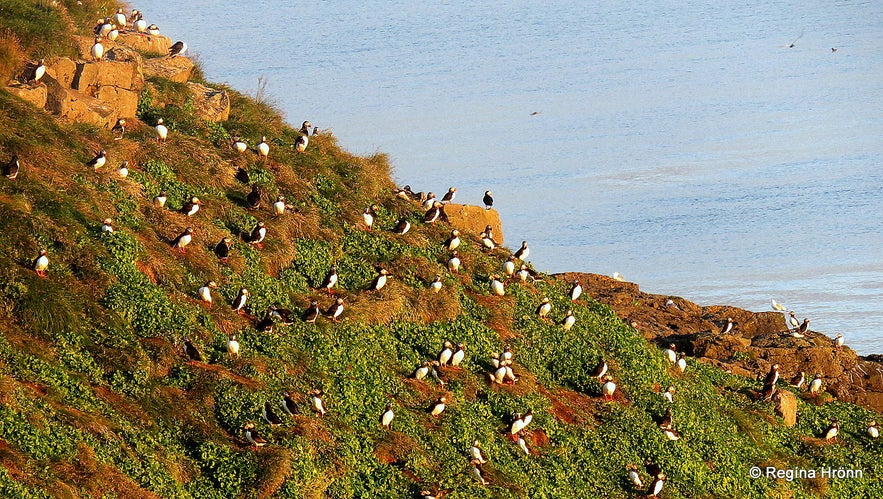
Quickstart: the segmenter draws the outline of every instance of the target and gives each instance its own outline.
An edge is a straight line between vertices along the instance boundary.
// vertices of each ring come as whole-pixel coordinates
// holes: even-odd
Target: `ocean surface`
[[[528,240],[533,264],[544,271],[619,272],[646,291],[681,296],[704,305],[729,304],[757,311],[770,310],[770,297],[811,320],[811,329],[844,334],[847,344],[862,354],[883,353],[883,3],[876,1],[717,1],[687,6],[669,2],[385,1],[147,1],[133,3],[166,35],[186,41],[210,78],[254,95],[260,78],[266,79],[266,92],[293,125],[307,120],[334,133],[346,149],[358,153],[388,152],[399,183],[439,194],[456,185],[459,201],[480,204],[484,190],[493,190],[510,248]]]

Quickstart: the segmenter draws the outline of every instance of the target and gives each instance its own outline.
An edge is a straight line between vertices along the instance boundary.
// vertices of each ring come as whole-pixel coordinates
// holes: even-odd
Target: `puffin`
[[[670,403],[673,403],[673,395],[675,392],[675,388],[672,386],[668,386],[668,388],[664,391],[662,395],[665,400]]]
[[[247,441],[250,442],[255,450],[259,447],[265,446],[268,442],[263,438],[262,438],[254,428],[254,423],[249,422],[244,425],[244,435]]]
[[[310,121],[304,121],[300,130],[301,134],[309,135],[312,124]]]
[[[266,401],[262,409],[262,416],[265,421],[269,424],[271,428],[275,428],[281,425],[283,421],[273,410],[270,402]]]
[[[672,441],[679,440],[680,436],[678,432],[671,427],[665,427],[667,428],[662,428],[664,434],[667,439]]]
[[[446,366],[451,359],[453,354],[453,345],[449,340],[445,340],[443,345],[444,349],[440,352],[438,361],[440,366]]]
[[[525,454],[529,456],[530,455],[530,451],[527,446],[523,434],[523,432],[519,432],[517,442],[516,442],[518,446]]]
[[[516,275],[520,281],[526,283],[528,279],[530,276],[530,272],[527,267],[526,265],[522,264],[519,270],[516,274]]]
[[[566,309],[565,316],[562,322],[562,326],[565,331],[569,331],[575,323],[576,319],[571,309]]]
[[[509,429],[509,435],[513,442],[517,441],[517,436],[527,425],[524,419],[520,413],[516,413],[515,417],[512,422]]]
[[[181,213],[185,214],[186,216],[190,217],[196,214],[199,210],[202,204],[202,203],[198,197],[195,196],[190,199],[190,201],[184,204],[181,209]]]
[[[482,244],[483,250],[492,251],[496,248],[497,244],[495,240],[493,239],[492,234],[488,231],[479,233],[479,237]]]
[[[129,173],[128,166],[129,162],[125,159],[120,165],[118,168],[117,172],[120,177],[125,178],[127,177]]]
[[[470,449],[470,459],[477,461],[481,464],[487,463],[487,460],[483,454],[482,449],[481,451],[479,440],[474,440],[471,448]]]
[[[654,475],[654,479],[651,484],[648,490],[648,495],[655,499],[662,490],[666,480],[666,475],[660,472]]]
[[[506,276],[510,277],[514,274],[515,270],[515,259],[514,255],[510,255],[507,260],[503,264],[503,270]]]
[[[734,323],[732,319],[728,317],[727,319],[727,323],[722,327],[719,333],[720,334],[722,335],[727,334],[732,331],[733,327],[734,327]]]
[[[336,267],[333,263],[325,276],[322,283],[321,282],[320,288],[325,290],[329,295],[333,294],[333,288],[337,285],[338,281],[338,275]]]
[[[776,385],[772,384],[764,384],[764,386],[761,393],[761,397],[765,400],[771,400],[776,391]]]
[[[461,262],[458,255],[458,251],[453,250],[450,258],[447,263],[447,266],[450,272],[454,273],[458,273],[460,268]]]
[[[503,350],[502,357],[503,361],[509,362],[513,361],[514,355],[510,346],[508,346],[508,345],[504,347],[504,352]]]
[[[426,199],[423,201],[422,208],[425,212],[430,209],[435,205],[436,199],[436,195],[432,192],[428,192]]]
[[[526,260],[530,252],[528,246],[527,241],[523,241],[521,247],[514,254],[515,258],[522,261]]]
[[[203,286],[199,288],[197,292],[202,301],[206,303],[209,308],[211,308],[213,304],[213,298],[211,294],[211,290],[218,288],[218,284],[213,281],[209,281]]]
[[[491,279],[492,279],[490,283],[490,288],[492,293],[498,296],[505,296],[505,289],[503,284],[495,274]]]
[[[312,131],[312,135],[315,136],[319,135],[320,134],[320,130],[319,130],[318,126],[314,126]]]
[[[390,429],[390,425],[393,420],[395,415],[391,403],[387,403],[385,411],[382,414],[380,418],[381,425],[388,430]]]
[[[252,184],[250,192],[246,196],[246,207],[250,209],[254,209],[259,207],[262,195],[261,190],[258,184]]]
[[[458,367],[465,357],[465,345],[460,342],[457,346],[457,350],[453,354],[450,362],[452,367]]]
[[[273,204],[273,211],[274,215],[279,216],[284,214],[289,205],[285,203],[285,197],[281,195],[278,195],[275,202]]]
[[[416,369],[413,375],[414,379],[421,380],[425,378],[429,374],[431,367],[430,361],[424,361],[421,366]]]
[[[239,356],[240,345],[237,339],[235,334],[231,334],[228,339],[226,345],[226,349],[229,356],[238,358]]]
[[[325,415],[327,412],[323,401],[321,397],[323,392],[322,390],[317,388],[310,391],[309,393],[310,397],[311,407],[320,417]]]
[[[308,145],[309,141],[308,135],[304,134],[305,135],[298,136],[295,140],[294,146],[295,150],[299,153],[304,153]]]
[[[270,149],[265,136],[262,136],[261,141],[257,146],[257,151],[262,161],[267,161],[269,152]]]
[[[216,244],[214,249],[214,253],[217,257],[221,263],[226,264],[228,261],[232,239],[227,237],[224,237]]]
[[[457,189],[454,187],[450,187],[446,194],[442,198],[441,202],[445,203],[449,203],[452,202],[456,194]]]
[[[233,136],[231,140],[231,147],[237,152],[241,154],[247,150],[247,143],[242,140],[239,136]]]
[[[289,325],[294,323],[293,316],[291,311],[287,309],[281,308],[274,304],[269,306],[269,312],[271,319],[278,320],[284,325]]]
[[[127,122],[125,118],[117,118],[116,122],[112,128],[111,127],[111,132],[116,135],[113,140],[121,140],[125,134]]]
[[[839,432],[839,423],[836,418],[832,418],[831,422],[824,434],[824,439],[827,441],[835,440]]]
[[[443,395],[428,409],[431,416],[438,418],[444,411],[446,407],[446,396]]]
[[[771,366],[770,370],[766,376],[764,380],[764,385],[776,385],[779,378],[779,364],[775,364]]]
[[[488,374],[489,378],[491,382],[499,384],[503,384],[506,378],[507,372],[506,366],[504,365],[497,364],[494,372]]]
[[[788,314],[789,316],[786,321],[788,325],[791,329],[795,329],[799,327],[800,326],[800,322],[799,321],[796,317],[795,312],[789,310]]]
[[[252,244],[261,249],[263,248],[263,242],[265,238],[267,233],[267,229],[263,221],[257,223],[257,224],[250,234],[249,237],[249,243]]]
[[[471,475],[482,485],[487,485],[490,483],[482,476],[481,463],[476,460],[471,460],[470,463],[472,466]]]
[[[139,12],[133,24],[136,29],[137,33],[142,33],[146,32],[147,28],[147,23],[143,19],[143,14]]]
[[[105,218],[102,223],[101,230],[102,234],[107,233],[112,233],[114,232],[113,223],[111,218]]]
[[[488,210],[493,206],[494,201],[492,195],[494,194],[489,190],[484,193],[483,202],[487,211]]]
[[[96,171],[100,168],[106,164],[107,154],[106,150],[102,149],[97,155],[85,164],[91,167]]]
[[[676,346],[674,343],[670,343],[668,347],[664,351],[665,356],[668,361],[673,364],[676,364],[677,358]]]
[[[427,490],[422,490],[420,493],[420,499],[438,499],[438,497],[434,494]]]
[[[442,289],[443,285],[440,275],[436,275],[435,279],[430,284],[429,286],[431,290],[435,293],[437,293]]]
[[[389,272],[383,268],[378,268],[378,275],[374,279],[370,287],[369,291],[378,291],[382,289],[386,285],[387,281],[390,276]]]
[[[870,438],[875,439],[879,438],[880,433],[877,424],[876,420],[872,420],[869,424],[868,429],[867,427],[867,432],[870,437]]]
[[[614,399],[613,395],[616,389],[616,385],[613,379],[609,374],[605,378],[605,382],[602,386],[602,393],[604,397],[605,401],[613,401]]]
[[[49,264],[49,260],[45,249],[40,249],[38,256],[34,260],[32,264],[33,269],[39,277],[44,278],[46,277],[46,270]]]
[[[301,413],[297,405],[290,396],[288,391],[283,392],[283,397],[281,405],[285,413],[292,417]]]
[[[245,315],[246,313],[244,308],[249,297],[249,293],[247,289],[243,287],[239,291],[238,295],[234,299],[231,304],[232,310],[236,312],[240,315]]]
[[[837,351],[842,350],[842,348],[844,344],[844,338],[842,334],[838,333],[834,339],[833,341],[834,347]]]
[[[320,314],[318,303],[316,300],[311,300],[308,308],[304,312],[302,316],[303,321],[305,322],[314,324]]]
[[[658,426],[662,429],[672,428],[673,422],[673,418],[672,411],[671,407],[667,407],[665,414],[661,419]]]
[[[393,230],[393,232],[397,234],[402,235],[406,234],[410,229],[411,225],[409,221],[405,218],[401,218],[403,219],[398,220]]]
[[[164,207],[167,200],[167,194],[165,190],[162,190],[158,195],[153,198],[152,202],[154,207],[160,208]]]
[[[571,301],[576,302],[581,295],[583,290],[581,285],[578,280],[575,279],[572,283],[572,286],[570,292],[570,297]]]
[[[593,370],[591,374],[592,377],[597,378],[599,383],[608,370],[608,364],[604,361],[603,357],[599,357],[599,362]]]
[[[15,180],[20,172],[20,163],[17,155],[13,154],[9,162],[4,166],[3,171],[3,175],[7,177],[10,180]]]
[[[809,392],[816,396],[820,393],[820,391],[822,384],[822,378],[821,374],[817,373],[812,380],[809,385]]]
[[[158,142],[163,143],[166,141],[168,134],[168,128],[164,124],[164,120],[161,118],[159,118],[155,127],[154,126],[155,131],[155,135]]]
[[[802,335],[808,330],[808,326],[810,321],[806,318],[805,317],[802,323],[801,323],[794,333],[800,334]]]
[[[171,241],[172,248],[176,249],[182,254],[186,253],[186,246],[192,241],[192,237],[193,229],[190,227],[186,227],[184,231]]]
[[[543,297],[541,304],[537,308],[535,313],[539,316],[539,318],[546,321],[548,317],[547,317],[551,310],[551,304],[548,297]]]
[[[800,389],[803,385],[805,381],[805,372],[801,371],[792,378],[789,384],[793,387]]]
[[[424,223],[433,224],[439,219],[441,212],[441,203],[435,201],[430,208],[424,215],[423,219]]]
[[[123,8],[118,8],[116,13],[113,18],[115,24],[120,27],[125,27],[127,24],[127,20],[126,16],[123,11]]]
[[[368,231],[371,231],[373,227],[375,214],[373,206],[368,206],[370,207],[366,207],[362,214],[363,221]]]
[[[202,362],[203,358],[201,354],[197,348],[193,344],[189,339],[185,339],[184,342],[185,343],[184,350],[185,355],[192,361],[197,361]]]
[[[409,185],[405,185],[404,187],[395,190],[396,196],[404,200],[411,200],[415,197]]]
[[[148,35],[151,35],[156,36],[160,34],[160,30],[156,24],[152,24],[148,26],[146,31]]]
[[[34,71],[34,76],[32,82],[37,83],[45,75],[46,71],[46,67],[44,63],[44,59],[40,59]]]
[[[94,61],[100,61],[104,54],[104,48],[101,42],[101,37],[97,36],[94,41],[94,43],[91,49],[90,53]]]
[[[676,366],[677,370],[681,373],[684,373],[686,369],[687,365],[686,358],[685,360],[685,355],[682,351],[679,356]]]
[[[643,483],[640,477],[637,466],[633,464],[627,464],[626,468],[628,471],[628,477],[631,482],[635,488],[643,488]]]
[[[119,30],[115,27],[108,32],[106,36],[109,41],[116,41],[119,35]]]
[[[338,297],[333,304],[330,305],[328,309],[323,314],[334,322],[339,322],[339,316],[343,313],[344,309],[344,299],[339,297]]]
[[[272,333],[275,326],[273,319],[272,312],[272,306],[267,309],[262,319],[256,323],[255,328],[258,332]]]
[[[177,56],[182,55],[186,52],[187,46],[185,42],[181,41],[177,41],[170,47],[169,52],[169,57],[173,58]]]

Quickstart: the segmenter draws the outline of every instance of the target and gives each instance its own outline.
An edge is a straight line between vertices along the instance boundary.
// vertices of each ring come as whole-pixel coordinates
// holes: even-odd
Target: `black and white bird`
[[[604,397],[605,401],[613,401],[614,399],[613,394],[615,393],[616,387],[615,381],[613,380],[612,376],[608,375],[605,378],[605,382],[602,386],[602,393]]]
[[[270,149],[269,145],[266,141],[266,137],[262,135],[261,142],[257,146],[257,150],[262,161],[267,161]]]
[[[195,215],[199,211],[202,204],[201,200],[197,197],[193,196],[188,202],[183,205],[180,212],[184,214],[189,217]]]
[[[149,35],[156,36],[160,34],[160,30],[156,24],[150,24],[147,28],[146,33]]]
[[[776,385],[779,378],[779,365],[774,363],[771,367],[764,380],[764,385]]]
[[[127,18],[123,11],[123,8],[118,8],[116,13],[113,17],[114,22],[117,26],[122,28],[127,26]]]
[[[487,460],[484,455],[481,449],[478,439],[474,440],[471,448],[470,449],[470,459],[477,461],[481,464],[487,463]]]
[[[475,479],[482,485],[488,485],[489,483],[483,476],[481,468],[481,463],[473,459],[470,463],[472,467],[471,473],[474,479]]]
[[[503,269],[504,273],[507,277],[511,277],[515,272],[515,259],[514,255],[510,255],[507,260],[503,264]]]
[[[604,361],[603,357],[599,357],[599,361],[594,369],[591,374],[591,376],[597,378],[599,383],[608,371],[608,364]]]
[[[518,438],[516,442],[520,450],[529,456],[531,453],[528,447],[527,446],[526,441],[524,437],[523,432],[518,433]]]
[[[272,427],[270,428],[275,428],[281,425],[283,421],[275,412],[272,408],[271,402],[267,401],[264,405],[262,409],[262,416],[265,421]]]
[[[374,279],[368,291],[378,291],[382,289],[386,284],[389,276],[390,278],[391,276],[387,270],[383,268],[378,268],[378,275]]]
[[[451,359],[453,354],[453,344],[449,340],[445,340],[443,346],[443,350],[440,352],[438,362],[440,366],[446,366]]]
[[[244,153],[247,149],[247,143],[238,136],[233,136],[231,140],[231,146],[236,152],[240,153]]]
[[[185,230],[174,239],[170,243],[173,249],[177,249],[182,254],[186,253],[186,246],[192,241],[192,237],[193,229],[190,227],[186,227]]]
[[[259,184],[252,184],[250,192],[246,196],[246,207],[250,209],[254,209],[260,206],[262,194]]]
[[[343,313],[344,309],[344,298],[338,297],[329,307],[323,314],[334,322],[339,322],[339,316]]]
[[[678,359],[677,358],[676,346],[674,343],[670,343],[668,347],[664,351],[665,356],[668,361],[673,364],[676,364]]]
[[[487,211],[488,210],[493,206],[494,201],[492,196],[493,194],[490,190],[486,191],[483,198],[483,202]]]
[[[139,12],[134,20],[133,25],[138,33],[145,33],[147,29],[147,25],[146,21],[144,21],[142,13]]]
[[[281,308],[274,304],[269,306],[269,314],[271,319],[277,320],[284,325],[291,325],[294,321],[294,315],[289,309]]]
[[[267,442],[264,438],[260,436],[254,427],[254,423],[250,422],[244,425],[243,429],[244,435],[247,441],[252,444],[253,448],[256,449],[259,447],[265,446]]]
[[[225,237],[216,244],[214,249],[214,253],[221,263],[227,263],[229,258],[230,250],[232,243],[232,238]]]
[[[311,408],[320,416],[324,416],[327,412],[322,396],[323,393],[322,390],[317,388],[309,391]]]
[[[626,468],[628,471],[628,475],[629,481],[633,484],[634,488],[643,488],[643,483],[640,477],[637,466],[633,464],[627,464]]]
[[[39,277],[43,278],[47,277],[45,272],[49,265],[49,261],[46,249],[41,249],[38,255],[31,264],[33,269]]]
[[[394,233],[401,235],[405,234],[410,230],[411,226],[410,222],[406,218],[402,218],[398,220],[393,230]]]
[[[880,432],[876,421],[872,420],[869,424],[868,429],[867,427],[867,432],[870,438],[875,439],[879,438]]]
[[[839,428],[840,428],[838,420],[836,418],[832,418],[831,422],[825,432],[823,437],[826,441],[830,441],[836,438],[839,432]]]
[[[214,281],[210,281],[198,289],[197,293],[201,300],[206,303],[209,308],[211,308],[213,304],[212,290],[217,289],[218,285]]]
[[[168,136],[168,128],[164,124],[164,120],[161,118],[159,118],[155,127],[154,128],[156,137],[158,142],[163,143],[165,142]]]
[[[9,162],[4,166],[3,171],[3,175],[10,180],[15,180],[20,172],[20,164],[19,159],[17,155],[13,154]]]
[[[249,293],[247,289],[243,287],[239,291],[238,295],[234,299],[231,304],[232,310],[236,312],[240,315],[246,315],[245,306],[249,297]]]
[[[809,391],[812,395],[817,396],[820,392],[822,384],[822,375],[817,373],[812,380],[809,385]]]
[[[196,347],[189,339],[184,339],[184,352],[190,361],[195,361],[202,362],[203,358],[200,352]]]
[[[833,342],[834,347],[837,351],[842,350],[845,340],[842,334],[838,333],[834,339]]]
[[[302,316],[303,321],[305,322],[314,324],[320,314],[320,311],[317,300],[311,300],[308,308],[304,312]]]
[[[382,426],[387,429],[390,429],[391,422],[392,422],[395,416],[391,403],[388,403],[385,410],[382,414],[380,420]]]
[[[169,57],[173,58],[177,56],[182,55],[186,52],[187,46],[185,42],[181,41],[176,41],[169,49]]]
[[[434,403],[430,407],[428,410],[431,416],[436,418],[440,417],[446,408],[446,404],[447,398],[443,395]]]
[[[288,391],[283,392],[283,398],[281,404],[283,409],[285,413],[292,417],[301,413],[297,405],[291,397]]]
[[[440,219],[441,211],[442,204],[436,201],[434,201],[429,209],[425,212],[423,220],[424,223],[433,224]]]
[[[673,394],[675,393],[675,389],[674,386],[668,386],[668,388],[664,391],[662,395],[665,400],[669,403],[673,403]]]
[[[285,202],[286,200],[284,196],[278,195],[275,201],[272,206],[274,215],[279,216],[284,214],[287,209],[293,208]]]
[[[41,78],[45,75],[46,71],[46,67],[44,63],[44,59],[40,59],[34,71],[33,82],[35,83],[39,82]]]
[[[721,329],[719,334],[723,335],[726,334],[730,333],[733,329],[734,325],[733,319],[728,317],[726,322]]]
[[[314,126],[312,125],[311,121],[304,121],[300,130],[301,134],[309,135],[310,131],[310,127]]]
[[[104,47],[101,43],[101,37],[99,36],[95,38],[93,46],[91,48],[90,53],[92,57],[93,61],[100,61],[103,56],[105,51]]]
[[[426,211],[433,207],[436,201],[436,195],[432,192],[428,192],[426,198],[422,204],[422,210]]]
[[[129,162],[125,159],[120,165],[117,170],[117,173],[120,177],[125,178],[128,176],[129,172],[128,168]]]
[[[229,356],[237,358],[239,357],[240,349],[240,345],[235,334],[230,335],[226,344],[226,349]]]
[[[121,140],[125,134],[127,122],[125,118],[117,118],[116,122],[112,128],[111,127],[111,132],[115,135],[114,140]]]
[[[581,285],[578,280],[573,280],[570,292],[570,299],[575,302],[581,295],[583,290]]]
[[[466,350],[465,344],[459,343],[451,358],[450,363],[452,367],[458,367],[465,357],[465,348]]]
[[[333,288],[337,285],[339,278],[337,270],[336,265],[332,264],[329,270],[326,274],[320,286],[320,289],[324,289],[329,295],[333,294]]]
[[[113,233],[114,231],[113,222],[111,218],[105,218],[102,223],[101,230],[102,234],[109,233]]]
[[[648,490],[648,495],[654,499],[658,497],[662,490],[666,480],[666,475],[660,472],[655,475],[653,480]]]
[[[460,260],[458,251],[454,250],[451,255],[447,263],[448,270],[453,273],[458,273],[461,265],[461,260]]]
[[[789,383],[790,386],[800,389],[805,382],[805,371],[801,371],[791,379]]]
[[[249,243],[261,249],[263,248],[263,242],[266,237],[267,233],[267,229],[264,222],[260,221],[253,229],[249,236]]]
[[[684,373],[686,369],[687,365],[686,358],[684,352],[680,353],[679,357],[675,365],[677,369],[680,373]]]
[[[521,247],[514,254],[516,259],[524,261],[528,258],[530,251],[528,247],[527,241],[523,241]]]
[[[548,297],[543,297],[541,304],[537,307],[536,312],[536,316],[537,314],[541,320],[547,320],[548,316],[551,311],[551,304]]]
[[[158,195],[153,198],[152,202],[154,207],[160,208],[164,207],[167,200],[167,194],[165,190],[162,190]]]
[[[576,319],[573,313],[572,309],[566,309],[565,316],[562,322],[562,326],[565,331],[569,331],[575,323]]]
[[[498,296],[505,296],[505,289],[504,285],[495,274],[491,279],[490,286],[491,292]]]
[[[372,230],[376,213],[373,206],[368,206],[370,207],[366,207],[362,214],[364,224],[369,231]]]
[[[308,134],[298,136],[295,140],[294,145],[295,150],[300,153],[304,153],[309,143],[309,139]]]
[[[441,202],[445,203],[449,203],[452,202],[456,194],[457,189],[454,187],[450,187],[448,191],[443,197],[441,201]]]
[[[440,275],[436,275],[434,280],[430,283],[429,287],[434,293],[438,293],[442,289],[443,285]]]
[[[91,160],[86,163],[87,166],[91,167],[96,171],[100,168],[104,166],[106,163],[107,158],[107,154],[106,150],[102,149]]]

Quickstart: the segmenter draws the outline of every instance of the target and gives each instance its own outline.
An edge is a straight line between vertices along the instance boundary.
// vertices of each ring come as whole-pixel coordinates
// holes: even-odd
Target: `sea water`
[[[334,133],[344,147],[359,154],[389,153],[398,182],[441,195],[450,185],[458,188],[457,201],[479,204],[485,190],[493,190],[510,248],[528,240],[533,264],[544,271],[619,272],[646,291],[681,296],[704,305],[729,304],[757,311],[768,310],[771,297],[811,320],[812,329],[845,335],[848,345],[864,355],[883,351],[883,3],[834,1],[718,1],[684,6],[668,2],[386,1],[191,1],[174,3],[150,0],[134,4],[168,36],[186,41],[210,78],[254,95],[260,78],[266,79],[266,93],[295,126],[305,119]]]

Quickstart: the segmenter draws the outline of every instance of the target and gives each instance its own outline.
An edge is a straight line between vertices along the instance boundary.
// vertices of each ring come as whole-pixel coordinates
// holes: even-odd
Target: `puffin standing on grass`
[[[252,209],[259,207],[262,195],[261,190],[258,184],[253,184],[250,192],[246,196],[246,204],[247,208]]]
[[[458,367],[465,357],[465,345],[460,342],[457,346],[457,350],[453,354],[451,358],[451,366]]]
[[[275,202],[273,204],[273,211],[274,215],[279,216],[283,215],[287,209],[291,207],[285,203],[285,197],[281,195],[278,195]]]
[[[793,387],[800,389],[803,385],[805,381],[805,372],[801,371],[792,378],[789,384]]]
[[[329,318],[334,322],[339,322],[339,316],[343,313],[344,309],[344,299],[339,297],[328,308],[324,313],[325,316]]]
[[[822,384],[822,375],[817,373],[812,380],[809,385],[809,391],[814,397],[819,395]]]
[[[373,206],[368,206],[370,207],[366,207],[362,214],[363,221],[368,231],[371,231],[373,227],[375,214]]]
[[[247,441],[252,444],[252,445],[255,450],[259,447],[265,446],[268,442],[258,434],[254,427],[254,423],[249,422],[244,425],[244,435]]]
[[[292,417],[301,413],[297,405],[291,397],[288,391],[283,392],[283,398],[281,403],[283,409],[288,415]]]
[[[249,293],[247,289],[243,287],[239,291],[238,295],[234,299],[231,305],[233,311],[240,315],[245,315],[246,313],[244,308],[249,297]]]
[[[193,196],[189,201],[182,206],[181,212],[189,217],[195,215],[200,209],[202,203],[198,197]]]
[[[162,190],[158,195],[153,198],[152,202],[154,207],[159,208],[163,208],[167,200],[167,194],[165,190]]]
[[[446,396],[442,395],[429,409],[429,414],[437,419],[444,411],[446,407]]]
[[[628,471],[628,476],[631,483],[633,484],[634,488],[643,488],[643,483],[640,477],[637,466],[633,464],[627,464],[626,468]]]
[[[460,268],[461,263],[458,252],[459,251],[453,250],[450,258],[447,263],[448,270],[453,273],[458,273]]]
[[[111,132],[115,135],[114,140],[121,140],[125,134],[127,122],[125,118],[117,118],[115,125],[111,128]]]
[[[482,449],[481,451],[479,440],[474,440],[471,448],[470,449],[470,458],[477,461],[481,464],[487,463],[487,461],[483,454]]]
[[[177,249],[179,253],[184,254],[186,253],[186,246],[189,245],[192,240],[192,236],[193,230],[191,227],[187,227],[183,232],[174,239],[171,243],[172,248]]]
[[[197,348],[193,344],[189,339],[184,339],[184,352],[190,361],[195,361],[202,362],[203,358],[201,354]]]
[[[653,481],[650,486],[648,490],[648,494],[653,498],[657,498],[659,494],[662,490],[666,480],[666,476],[662,472],[658,472],[655,476]]]
[[[235,334],[231,334],[228,339],[226,345],[226,349],[229,356],[237,358],[239,357],[240,345],[237,339]]]
[[[435,279],[430,284],[430,288],[434,293],[438,293],[442,289],[443,285],[440,275],[436,275]]]
[[[107,154],[106,150],[102,149],[97,155],[85,164],[90,167],[91,167],[96,171],[105,165],[107,158]]]
[[[262,135],[261,142],[257,146],[257,150],[262,161],[265,162],[268,158],[270,147],[266,141],[266,137]]]
[[[333,294],[333,288],[337,285],[338,281],[338,275],[336,267],[333,263],[330,269],[326,275],[320,287],[320,288],[325,290],[329,295]]]
[[[602,386],[602,392],[605,401],[613,401],[614,399],[613,395],[616,389],[616,384],[611,376],[607,375],[605,378],[605,382]]]
[[[680,353],[680,354],[676,364],[676,367],[679,372],[683,374],[685,372],[687,365],[687,364],[684,352]]]
[[[495,274],[491,279],[490,286],[491,292],[498,296],[505,296],[505,289],[503,284]]]
[[[237,152],[241,154],[247,150],[247,143],[242,140],[239,136],[234,136],[231,140],[231,147]]]
[[[453,354],[453,345],[449,340],[445,340],[443,345],[444,347],[442,351],[440,352],[438,361],[440,366],[446,366],[451,359]]]
[[[161,118],[159,118],[155,127],[155,133],[158,143],[165,143],[168,136],[168,128],[164,124],[164,120]]]
[[[211,308],[213,304],[213,298],[211,294],[211,291],[218,288],[218,284],[213,281],[209,281],[203,286],[198,289],[198,294],[203,302],[207,303],[208,308]]]
[[[9,162],[4,166],[3,173],[9,180],[15,180],[20,172],[20,163],[17,155],[13,154]]]
[[[877,439],[878,438],[880,434],[879,429],[875,420],[872,420],[869,424],[867,431],[868,435],[873,439]]]
[[[42,278],[46,278],[46,270],[49,264],[49,260],[45,249],[41,249],[38,255],[32,263],[32,267],[38,276]]]
[[[129,175],[128,164],[129,164],[128,160],[124,160],[120,165],[118,168],[117,172],[120,177],[125,178]]]
[[[677,363],[677,357],[676,346],[674,343],[670,343],[668,347],[664,351],[666,358],[670,363],[675,364]]]
[[[836,418],[832,418],[831,422],[824,434],[824,439],[827,441],[835,440],[839,432],[839,423]]]
[[[295,150],[299,153],[304,153],[308,145],[309,141],[308,134],[304,134],[296,138],[294,145]]]
[[[94,61],[100,61],[104,54],[104,48],[101,42],[101,37],[97,36],[94,40],[94,44],[91,48],[90,53]]]
[[[523,241],[520,249],[514,253],[515,258],[522,261],[525,261],[529,255],[530,251],[528,247],[527,241]]]
[[[387,281],[390,276],[389,272],[383,268],[378,268],[378,274],[373,281],[368,291],[378,291],[382,289],[386,285]]]
[[[267,234],[267,229],[264,222],[260,221],[255,227],[250,234],[249,239],[249,243],[256,246],[258,249],[263,249],[263,242]]]
[[[446,239],[444,243],[444,247],[451,251],[455,250],[459,247],[461,242],[460,235],[460,231],[456,229],[451,229],[450,237]]]
[[[387,403],[385,411],[382,414],[380,420],[381,424],[385,429],[389,430],[391,423],[393,420],[395,415],[391,403]]]
[[[563,330],[568,331],[572,328],[575,323],[576,319],[571,309],[566,309],[565,316],[562,322]]]
[[[314,411],[317,412],[320,417],[325,415],[327,412],[323,401],[321,397],[322,395],[322,390],[317,388],[310,391],[309,393],[311,402],[311,406]]]
[[[608,370],[608,364],[604,361],[603,357],[599,357],[599,361],[597,365],[591,373],[592,377],[597,378],[599,383]]]
[[[226,264],[228,261],[232,239],[227,237],[223,237],[221,241],[217,243],[214,249],[215,254],[221,263]]]
[[[318,303],[316,300],[311,300],[310,304],[303,314],[302,319],[308,323],[315,324],[317,319],[320,314]]]
[[[537,307],[536,312],[540,319],[545,320],[549,319],[547,317],[551,310],[551,304],[548,297],[543,297],[541,304]]]
[[[283,422],[281,418],[273,411],[271,403],[267,401],[262,409],[262,416],[265,421],[273,428],[280,426]]]
[[[581,295],[583,291],[581,285],[578,280],[575,279],[572,283],[572,286],[570,292],[570,297],[571,301],[575,302]]]
[[[514,255],[510,255],[507,260],[503,264],[503,268],[504,272],[507,277],[512,277],[515,272],[515,259]]]
[[[410,222],[405,218],[400,218],[397,222],[393,230],[394,234],[404,235],[410,230],[411,226]]]
[[[446,194],[442,198],[441,202],[446,203],[451,203],[456,195],[456,193],[457,189],[454,187],[450,187]]]

